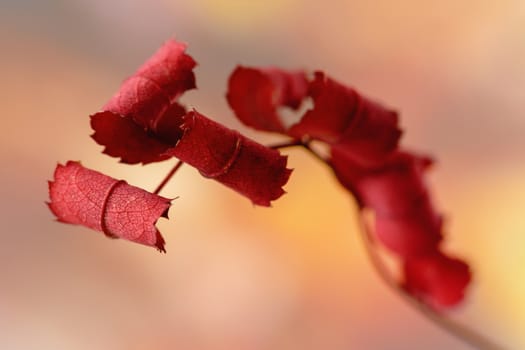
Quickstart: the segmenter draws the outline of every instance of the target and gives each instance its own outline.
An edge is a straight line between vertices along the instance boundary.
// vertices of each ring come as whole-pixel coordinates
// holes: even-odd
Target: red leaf
[[[349,159],[337,149],[332,149],[332,163],[335,174],[342,184],[353,192],[362,206],[373,210],[375,214],[375,235],[384,245],[397,254],[405,258],[425,254],[436,249],[442,238],[442,217],[433,207],[428,190],[424,180],[425,170],[432,164],[430,158],[403,151],[397,151],[391,154],[383,164],[368,168],[364,168]]]
[[[271,201],[280,197],[285,191],[281,188],[287,181],[292,171],[286,168],[287,158],[276,151],[253,141],[233,130],[227,128],[207,118],[196,111],[192,111],[185,116],[183,126],[184,134],[177,145],[169,151],[170,154],[198,169],[203,176],[214,179],[249,198],[256,205],[269,206]]]
[[[282,106],[286,106],[296,110],[299,107],[303,99],[307,94],[307,81],[304,72],[286,72],[275,68],[257,69],[238,66],[230,76],[228,86],[227,100],[239,119],[245,124],[259,130],[281,132],[285,132],[285,127],[282,120],[278,114],[277,109]]]
[[[104,153],[114,157],[121,157],[121,162],[130,164],[141,163],[145,164],[160,161],[171,157],[163,154],[170,146],[162,142],[158,139],[149,135],[137,124],[130,119],[108,111],[95,113],[91,118],[91,126],[96,131],[92,136],[95,141],[100,144],[105,146]]]
[[[360,164],[364,165],[377,164],[396,148],[401,134],[398,124],[398,117],[396,112],[389,110],[378,104],[367,99],[359,94],[353,89],[345,86],[326,76],[321,72],[315,72],[315,78],[310,84],[310,95],[313,99],[314,107],[305,114],[299,122],[290,128],[289,134],[298,138],[308,136],[328,143],[333,147],[345,152],[347,157]]]
[[[312,98],[314,103],[314,108],[306,112],[299,122],[290,128],[289,133],[299,138],[306,135],[328,143],[334,143],[339,141],[344,133],[351,125],[358,108],[360,98],[356,91],[340,84],[332,79],[328,78],[321,72],[316,72],[314,80],[309,83],[309,94]]]
[[[65,166],[59,164],[55,170],[54,181],[49,182],[50,203],[48,203],[51,210],[60,222],[82,225],[104,233],[110,237],[125,239],[145,245],[154,246],[159,250],[165,252],[164,245],[164,240],[155,226],[156,221],[162,216],[167,218],[167,212],[170,206],[170,200],[129,185],[124,181],[120,181],[84,167],[78,162],[69,161]]]
[[[455,305],[461,301],[464,297],[465,290],[471,280],[471,272],[468,265],[463,261],[453,257],[449,257],[440,252],[436,252],[416,259],[411,259],[406,261],[404,266],[405,286],[410,293],[423,298],[429,303],[437,307],[450,307]]]
[[[361,97],[353,122],[343,133],[341,138],[336,142],[332,144],[332,148],[337,148],[347,155],[346,157],[364,166],[372,166],[381,162],[392,152],[398,147],[398,143],[402,133],[397,126],[398,120],[396,113],[388,110],[378,104]]]
[[[196,63],[190,56],[184,53],[186,45],[173,40],[169,40],[129,78],[122,85],[118,91],[103,108],[103,111],[91,116],[91,125],[95,132],[92,136],[97,143],[105,146],[104,153],[116,157],[120,157],[122,162],[131,164],[156,162],[167,158],[163,153],[170,147],[175,145],[182,132],[179,127],[181,121],[180,117],[185,114],[185,108],[175,102],[179,96],[189,89],[195,88],[195,79],[192,70]]]
[[[131,118],[138,124],[148,130],[156,130],[156,123],[158,119],[170,105],[187,90],[195,88],[195,78],[192,70],[196,64],[192,57],[184,53],[187,45],[170,39],[160,48],[138,69],[136,73],[126,80],[117,92],[102,109]]]
[[[429,198],[428,189],[424,177],[425,172],[432,163],[431,158],[400,150],[393,153],[382,163],[373,167],[362,167],[357,163],[347,158],[346,154],[339,149],[332,148],[332,162],[334,170],[343,185],[348,185],[357,192],[364,205],[374,210],[380,216],[393,216],[406,215],[413,210],[414,206],[423,204]]]
[[[121,162],[131,164],[141,163],[145,164],[164,160],[170,158],[165,152],[176,144],[182,134],[180,127],[182,123],[182,117],[185,113],[184,108],[174,102],[169,108],[157,121],[158,131],[155,133],[151,131],[147,132],[130,118],[108,111],[100,112],[91,116],[91,125],[95,132],[91,137],[98,143],[105,146],[104,153],[114,157],[121,157]]]
[[[376,215],[375,220],[375,227],[374,234],[380,242],[393,252],[404,259],[427,254],[432,251],[436,250],[443,237],[441,232],[442,230],[442,217],[431,207],[429,202],[425,203],[419,203],[409,212],[405,215],[401,216],[384,216]]]

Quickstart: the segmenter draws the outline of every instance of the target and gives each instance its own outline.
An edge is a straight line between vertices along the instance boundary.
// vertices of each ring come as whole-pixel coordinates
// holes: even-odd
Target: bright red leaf
[[[196,64],[192,57],[185,53],[186,44],[171,39],[163,44],[135,73],[124,82],[118,91],[103,108],[104,111],[109,111],[132,119],[138,124],[147,130],[156,130],[158,119],[168,108],[175,101],[186,91],[196,87],[193,69]]]
[[[164,245],[164,240],[155,226],[156,221],[162,216],[167,218],[167,212],[170,206],[170,200],[130,185],[124,181],[120,181],[84,167],[78,162],[69,161],[65,166],[58,164],[54,174],[54,181],[49,182],[50,201],[48,204],[51,210],[60,222],[82,225],[104,233],[109,237],[121,238],[142,244],[155,247],[159,250],[165,252]]]
[[[280,197],[285,191],[281,188],[288,180],[292,170],[286,168],[287,157],[283,156],[277,151],[269,148],[247,138],[239,133],[209,119],[194,110],[183,117],[184,121],[182,127],[184,133],[178,144],[170,150],[170,154],[198,169],[203,176],[214,179],[249,198],[256,205],[269,206],[271,201]]]
[[[419,258],[407,260],[404,265],[405,287],[412,294],[422,298],[428,303],[437,307],[448,307],[453,306],[463,300],[465,290],[472,278],[470,269],[466,263],[459,259],[447,256],[438,251],[436,252]]]

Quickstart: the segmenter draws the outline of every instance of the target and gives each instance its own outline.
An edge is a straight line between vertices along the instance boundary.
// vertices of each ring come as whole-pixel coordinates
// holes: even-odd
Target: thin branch
[[[159,194],[160,192],[173,176],[177,171],[184,163],[183,162],[179,160],[175,165],[165,177],[162,181],[153,192],[155,194]]]
[[[363,211],[359,215],[359,219],[361,227],[361,236],[368,256],[374,268],[381,279],[385,284],[406,302],[439,327],[463,342],[479,350],[503,350],[505,348],[472,329],[439,313],[422,301],[408,293],[393,277],[389,269],[387,268],[379,254],[377,253],[375,240],[372,236],[370,227],[367,223]]]
[[[293,147],[300,146],[306,150],[315,157],[315,158],[329,166],[331,166],[330,161],[321,155],[315,150],[311,146],[312,139],[306,138],[301,139],[294,139],[290,141],[284,141],[286,142],[266,146],[273,149],[280,149],[289,148]]]
[[[331,166],[330,161],[321,155],[315,150],[311,146],[311,141],[308,137],[303,139],[296,139],[273,145],[266,146],[273,149],[280,149],[289,148],[293,147],[300,146],[306,150],[311,154],[317,159],[328,166]]]
[[[303,145],[303,143],[304,141],[300,139],[292,139],[294,140],[287,141],[285,142],[266,146],[272,149],[280,149],[298,146]]]
[[[326,165],[330,167],[331,167],[331,164],[329,159],[327,159],[324,157],[311,147],[310,142],[306,142],[301,144],[303,147],[305,149],[317,159]]]

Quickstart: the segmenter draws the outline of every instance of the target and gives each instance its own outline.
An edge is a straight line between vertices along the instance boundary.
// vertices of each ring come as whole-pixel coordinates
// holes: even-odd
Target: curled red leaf
[[[176,147],[169,150],[170,154],[198,169],[203,176],[214,179],[247,197],[256,205],[269,206],[271,201],[280,197],[285,192],[282,188],[291,174],[291,170],[286,168],[287,158],[276,151],[253,141],[239,133],[209,119],[196,111],[192,111],[185,115],[182,127],[184,133]]]
[[[91,137],[98,143],[105,146],[104,153],[114,157],[120,157],[122,163],[132,164],[141,163],[145,164],[164,160],[170,158],[165,152],[175,145],[182,134],[180,127],[185,110],[179,105],[174,103],[158,118],[156,131],[147,131],[131,119],[125,116],[108,111],[99,112],[91,116],[91,125],[95,132]]]
[[[442,217],[434,208],[424,178],[425,170],[433,163],[429,157],[416,155],[405,151],[397,151],[393,153],[380,165],[369,168],[364,168],[358,165],[337,149],[332,149],[332,163],[335,174],[342,184],[354,193],[361,205],[374,211],[375,215],[375,235],[385,246],[400,256],[406,258],[425,254],[436,249],[442,238]]]
[[[338,178],[343,185],[349,187],[358,194],[363,204],[369,208],[374,210],[378,215],[391,216],[407,215],[415,206],[423,204],[429,197],[428,189],[424,177],[426,170],[432,165],[432,158],[401,150],[394,152],[383,162],[373,167],[364,167],[348,158],[346,153],[337,148],[333,148],[331,154],[332,165]]]
[[[374,233],[378,240],[386,247],[399,256],[405,259],[417,256],[421,256],[429,253],[433,251],[437,248],[443,237],[442,232],[442,218],[440,214],[436,213],[428,203],[415,206],[412,211],[402,216],[383,216],[375,214],[375,228]]]
[[[435,253],[414,259],[410,259],[405,262],[404,267],[405,287],[410,293],[423,299],[428,303],[437,307],[451,307],[463,300],[466,288],[470,282],[472,277],[469,267],[465,262],[459,259],[447,256],[437,250]]]
[[[293,125],[288,132],[297,137],[301,137],[307,135],[313,138],[332,144],[337,142],[341,139],[343,134],[353,123],[360,104],[362,100],[356,91],[341,84],[327,77],[321,72],[316,72],[313,80],[309,82],[309,95],[313,100],[313,108],[307,111],[297,124]]]
[[[131,118],[138,124],[148,130],[156,130],[156,124],[159,118],[168,108],[174,102],[187,90],[195,88],[195,77],[192,71],[196,64],[192,57],[185,53],[186,44],[171,39],[166,42],[130,77],[125,81],[117,92],[102,109]]]
[[[132,119],[126,118],[112,112],[105,111],[94,114],[91,118],[91,126],[96,131],[92,136],[98,144],[105,145],[104,153],[114,157],[121,157],[121,162],[131,164],[142,163],[146,164],[163,160],[168,159],[169,155],[162,155],[170,146],[145,132],[138,124],[134,123]]]
[[[116,157],[120,157],[122,162],[131,164],[156,162],[167,158],[163,153],[169,148],[175,145],[182,131],[179,129],[180,117],[186,113],[185,108],[175,101],[187,90],[195,88],[195,78],[192,70],[196,66],[195,60],[185,53],[186,45],[174,40],[169,40],[130,77],[124,82],[118,91],[103,108],[102,111],[91,116],[91,125],[95,132],[92,136],[95,141],[105,147],[104,153]]]
[[[362,167],[337,148],[332,148],[331,163],[336,176],[341,183],[356,196],[361,206],[373,210],[375,219],[374,235],[382,244],[401,258],[404,267],[405,285],[408,291],[431,305],[438,307],[448,307],[458,304],[463,298],[464,292],[471,279],[471,273],[467,264],[458,259],[448,257],[438,250],[442,239],[443,218],[433,206],[429,191],[424,178],[426,171],[432,164],[431,158],[400,150],[394,152],[380,164],[368,167]]]
[[[278,112],[278,108],[286,106],[297,110],[308,91],[308,84],[306,78],[305,73],[300,71],[288,72],[275,68],[258,69],[246,67],[238,66],[232,73],[229,79],[228,86],[227,100],[239,119],[245,124],[259,130],[268,131],[272,131],[284,133],[286,128]]]
[[[398,117],[397,113],[382,106],[361,95],[351,88],[339,83],[321,72],[316,72],[314,80],[310,82],[309,89],[310,96],[313,100],[313,108],[307,111],[301,119],[288,130],[288,134],[297,138],[308,137],[326,142],[333,148],[344,154],[348,158],[362,166],[370,166],[381,163],[390,153],[396,149],[402,132],[398,127]]]
[[[104,233],[107,237],[121,238],[142,244],[155,247],[159,250],[165,252],[164,245],[164,240],[155,226],[156,221],[162,216],[167,218],[167,212],[170,206],[170,200],[143,190],[95,171],[86,168],[77,162],[69,161],[65,166],[58,164],[54,174],[54,181],[49,181],[49,190],[50,198],[49,207],[60,222],[82,225]]]

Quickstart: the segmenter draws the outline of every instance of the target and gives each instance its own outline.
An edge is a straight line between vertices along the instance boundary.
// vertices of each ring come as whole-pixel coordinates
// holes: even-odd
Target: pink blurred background
[[[167,255],[124,241],[112,241],[87,229],[56,223],[44,203],[47,198],[47,185],[57,161],[81,160],[83,164],[151,191],[174,161],[144,167],[123,165],[100,153],[102,149],[89,138],[88,115],[98,110],[118,87],[162,42],[173,35],[189,44],[189,53],[198,61],[197,76],[198,90],[188,93],[183,100],[200,111],[265,143],[278,138],[251,132],[235,120],[225,101],[226,80],[235,65],[275,65],[287,68],[320,69],[401,112],[405,145],[433,154],[439,161],[430,179],[436,199],[447,216],[447,249],[470,260],[476,276],[465,303],[450,315],[500,342],[510,349],[525,348],[525,218],[525,116],[525,3],[521,0],[480,1],[476,0],[425,2],[410,0],[386,1],[215,0],[171,1],[78,0],[72,1],[2,0],[0,15],[1,66],[0,113],[2,120],[0,188],[1,243],[0,248],[0,349],[265,349],[470,349],[414,312],[380,282],[367,260],[358,236],[353,203],[324,168],[299,150],[289,152],[294,173],[286,189],[288,193],[270,209],[256,208],[232,191],[202,178],[190,167],[183,168],[161,194],[178,198],[171,208],[169,221],[161,220],[158,225],[167,241]]]

